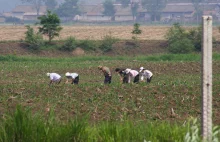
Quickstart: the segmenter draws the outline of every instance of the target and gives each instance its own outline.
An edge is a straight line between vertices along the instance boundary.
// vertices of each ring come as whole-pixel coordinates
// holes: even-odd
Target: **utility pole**
[[[212,140],[212,16],[203,16],[203,40],[202,59],[202,132],[203,140],[206,141],[211,142]]]

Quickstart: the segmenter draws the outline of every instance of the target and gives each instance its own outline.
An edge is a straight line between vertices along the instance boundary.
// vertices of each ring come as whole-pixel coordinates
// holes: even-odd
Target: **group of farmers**
[[[153,73],[152,72],[148,70],[141,66],[139,71],[128,68],[127,69],[117,68],[116,67],[115,71],[120,77],[120,81],[123,83],[131,83],[132,79],[133,81],[133,83],[139,83],[140,78],[142,82],[143,81],[146,81],[146,83],[150,83],[152,79],[153,75]],[[104,80],[104,84],[110,84],[112,79],[112,75],[110,70],[108,67],[104,66],[98,66],[98,69],[103,72],[105,78]],[[71,73],[67,72],[66,74],[65,72],[66,80],[67,78],[66,83],[68,83],[70,79],[71,80],[71,84],[78,84],[79,82],[79,74],[77,73]],[[56,73],[47,73],[47,75],[50,79],[49,85],[53,83],[60,83],[61,81],[61,75],[60,75]]]

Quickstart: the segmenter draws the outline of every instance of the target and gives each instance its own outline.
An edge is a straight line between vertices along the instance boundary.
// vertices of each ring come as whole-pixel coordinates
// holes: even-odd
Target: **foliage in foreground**
[[[191,125],[191,126],[188,130],[186,136],[185,134],[184,142],[197,142],[202,141],[202,137],[200,135],[199,125],[197,121],[197,119],[192,119],[191,121],[190,119]],[[219,136],[218,136],[220,133],[220,127],[216,126],[214,128],[213,126],[212,138],[212,142],[218,142],[219,140]]]
[[[63,123],[55,119],[53,111],[48,113],[44,120],[41,116],[37,115],[32,116],[30,110],[24,110],[20,107],[18,107],[13,115],[5,115],[0,124],[0,141],[9,142],[21,141],[25,142],[32,141],[49,141],[53,142],[58,141],[103,141],[107,142],[116,141],[150,141],[172,141],[176,140],[179,141],[183,141],[184,136],[189,125],[182,126],[175,124],[170,124],[165,122],[145,123],[133,123],[128,121],[120,122],[104,122],[93,126],[88,124],[86,119],[76,119]]]
[[[199,134],[198,125],[196,120],[190,121],[184,125],[172,124],[165,122],[159,122],[149,123],[141,122],[134,123],[129,121],[115,122],[104,122],[94,125],[89,125],[85,118],[81,119],[76,118],[65,123],[63,123],[55,119],[53,110],[48,113],[43,120],[41,116],[37,115],[32,116],[30,110],[23,110],[19,105],[14,114],[10,115],[5,115],[0,124],[0,141],[9,142],[24,141],[22,142],[35,141],[46,141],[50,142],[69,141],[96,141],[111,142],[116,141],[120,142],[125,141],[152,141],[156,142],[165,141],[201,141]],[[215,127],[213,135],[213,141],[216,142],[218,141],[219,128]]]

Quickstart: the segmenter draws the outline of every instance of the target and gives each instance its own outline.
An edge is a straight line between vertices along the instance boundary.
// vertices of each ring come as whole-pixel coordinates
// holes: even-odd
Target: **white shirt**
[[[71,73],[70,75],[72,79],[74,79],[79,76],[77,73]]]
[[[50,80],[55,81],[59,80],[61,77],[59,74],[55,73],[50,73]]]
[[[134,70],[130,70],[129,73],[128,83],[132,82],[131,81],[131,78],[135,78],[139,73],[138,71]]]
[[[144,78],[144,77],[150,79],[151,76],[152,78],[153,74],[152,72],[148,70],[144,70],[142,74],[141,72],[141,80],[145,79]]]
[[[139,72],[135,70],[130,70],[129,75],[130,73],[130,76],[134,78],[136,76],[140,73]]]

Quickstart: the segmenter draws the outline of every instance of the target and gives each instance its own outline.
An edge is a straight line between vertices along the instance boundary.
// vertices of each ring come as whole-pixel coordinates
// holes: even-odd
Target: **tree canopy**
[[[57,15],[57,14],[50,12],[52,11],[47,11],[47,15],[44,15],[37,18],[41,21],[38,23],[36,23],[42,26],[40,27],[39,28],[39,32],[43,34],[48,36],[49,38],[49,44],[53,38],[57,36],[59,36],[59,32],[63,29],[62,28],[60,25],[60,20],[58,16]]]
[[[65,0],[65,2],[60,5],[56,11],[57,15],[61,17],[72,17],[72,19],[75,15],[80,14],[80,11],[77,2],[78,4],[78,0]]]
[[[45,5],[46,5],[48,10],[53,11],[54,11],[57,5],[58,4],[56,0],[45,0]]]
[[[152,20],[156,21],[159,20],[160,20],[161,13],[164,8],[166,7],[167,1],[168,0],[142,0],[142,5],[146,10],[147,8],[147,10],[151,15]]]
[[[129,6],[130,2],[130,0],[117,0],[122,4],[122,8],[123,6],[124,8]]]
[[[138,3],[133,3],[131,4],[131,8],[133,19],[134,20],[135,19],[137,15],[137,11],[139,7]]]
[[[33,5],[36,10],[38,16],[39,14],[40,8],[45,1],[46,0],[20,0],[24,3],[28,3]]]
[[[199,17],[201,17],[203,12],[202,7],[198,4],[205,1],[203,0],[191,0],[195,9],[194,17],[195,16],[197,20],[198,23]]]
[[[107,16],[111,16],[112,18],[112,20],[115,15],[116,11],[116,10],[113,4],[112,0],[106,0],[103,4],[104,9],[103,14]]]

